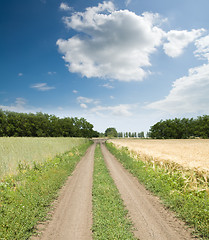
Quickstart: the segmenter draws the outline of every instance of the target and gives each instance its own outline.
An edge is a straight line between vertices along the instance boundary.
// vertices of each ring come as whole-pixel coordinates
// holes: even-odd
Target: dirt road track
[[[109,169],[111,175],[114,181],[129,212],[129,214],[134,224],[136,231],[134,232],[135,236],[141,240],[188,240],[193,239],[188,231],[187,232],[180,221],[179,221],[169,212],[161,205],[158,199],[150,194],[131,174],[126,171],[123,167],[106,148],[102,142],[101,146],[103,155],[106,163]]]
[[[137,238],[141,240],[190,240],[192,239],[189,232],[184,228],[183,224],[179,221],[168,211],[161,205],[157,197],[155,197],[151,194],[126,170],[123,167],[106,148],[103,141],[100,141],[103,155],[108,168],[113,179],[129,212],[130,217],[133,222],[136,229],[134,233]],[[78,164],[72,176],[70,176],[62,190],[55,208],[52,219],[47,225],[40,238],[33,238],[31,239],[52,240],[92,240],[92,234],[91,230],[92,224],[92,187],[93,177],[94,155],[96,141],[88,150],[86,154]]]
[[[86,154],[79,163],[76,168],[72,176],[68,180],[62,192],[58,201],[58,205],[54,212],[53,217],[40,239],[43,240],[88,240],[92,239],[92,234],[91,230],[92,224],[92,182],[93,174],[94,156],[95,144],[93,144],[88,150]]]

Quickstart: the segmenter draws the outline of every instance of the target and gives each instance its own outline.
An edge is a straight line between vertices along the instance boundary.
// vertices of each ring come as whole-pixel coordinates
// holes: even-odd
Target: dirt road
[[[100,141],[102,150],[106,163],[124,202],[129,212],[129,214],[136,230],[134,232],[135,236],[141,240],[191,240],[190,234],[178,220],[160,204],[159,200],[151,194],[130,174],[122,166],[105,147],[104,142]],[[78,164],[72,176],[70,176],[67,182],[62,190],[55,210],[51,221],[47,224],[46,228],[39,239],[44,240],[92,240],[92,234],[91,230],[92,224],[92,190],[94,158],[95,142],[88,150],[86,154]]]
[[[53,215],[53,217],[40,239],[43,240],[88,240],[92,239],[92,234],[91,230],[92,224],[92,182],[93,174],[94,156],[95,144],[93,144],[88,150],[86,154],[79,163],[76,168],[72,176],[68,180],[66,184],[62,190],[62,193],[59,198],[57,207]]]
[[[164,207],[160,203],[157,197],[155,197],[148,192],[131,174],[129,174],[107,149],[102,142],[101,146],[105,161],[107,165],[111,175],[114,181],[129,212],[129,214],[136,229],[135,232],[135,236],[141,240],[188,240],[192,239],[189,232],[185,230],[182,223],[175,218],[170,212],[166,211]]]

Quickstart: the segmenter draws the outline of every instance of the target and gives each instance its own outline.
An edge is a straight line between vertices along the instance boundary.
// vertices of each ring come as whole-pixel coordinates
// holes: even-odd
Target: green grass
[[[195,188],[191,187],[193,184],[190,180],[191,178],[181,171],[173,169],[166,169],[157,165],[153,167],[153,163],[145,162],[138,160],[138,161],[130,156],[130,154],[126,148],[119,149],[115,148],[113,144],[109,143],[106,143],[108,149],[123,165],[127,169],[143,183],[146,187],[160,197],[163,201],[165,205],[171,209],[176,212],[177,216],[184,220],[189,226],[195,229],[194,232],[195,235],[202,239],[209,239],[209,193],[208,189],[209,185],[207,182],[207,187],[205,187],[205,181],[201,181],[197,182]]]
[[[127,216],[127,210],[125,210],[123,202],[120,197],[119,193],[108,171],[103,158],[99,145],[97,145],[95,152],[95,157],[93,183],[93,228],[92,226],[94,240],[115,240],[113,239],[128,240],[135,239],[132,232],[132,224]]]
[[[19,165],[19,173],[15,175],[5,177],[0,183],[0,240],[20,240],[28,239],[35,230],[35,227],[37,223],[45,219],[50,208],[53,200],[57,197],[57,193],[60,188],[74,169],[76,165],[86,151],[90,144],[90,141],[72,149],[71,151],[41,163],[34,163],[33,167],[26,164]]]
[[[6,175],[13,174],[17,173],[18,165],[21,164],[27,164],[32,166],[34,161],[40,163],[44,161],[48,158],[52,158],[59,154],[63,153],[70,150],[72,148],[86,142],[87,140],[83,138],[67,138],[61,137],[57,138],[53,137],[46,138],[40,137],[41,138],[29,137],[0,137],[0,179]]]

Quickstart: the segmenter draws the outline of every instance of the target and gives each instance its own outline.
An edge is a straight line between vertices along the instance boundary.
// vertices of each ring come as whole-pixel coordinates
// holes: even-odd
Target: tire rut
[[[53,214],[52,218],[49,222],[44,231],[39,239],[44,240],[88,240],[92,239],[92,233],[91,229],[92,225],[92,187],[93,177],[94,155],[95,148],[96,144],[95,143],[91,146],[90,146],[85,155],[78,164],[74,171],[72,176],[70,176],[61,192],[61,194],[59,197],[57,206]]]
[[[101,146],[102,151],[106,164],[115,183],[119,191],[128,211],[135,228],[134,235],[141,240],[189,240],[193,239],[190,231],[186,229],[185,224],[176,218],[173,213],[165,209],[165,207],[160,203],[159,199],[151,194],[144,186],[139,183],[137,179],[130,174],[122,165],[107,149],[103,142]]]
[[[93,173],[94,163],[94,154],[96,143],[100,143],[105,162],[125,204],[135,228],[134,235],[141,240],[190,240],[194,239],[186,228],[184,223],[180,221],[169,211],[161,204],[158,198],[154,196],[140,184],[136,178],[131,175],[107,149],[102,140],[95,140],[94,144],[90,146],[85,155],[78,164],[72,175],[68,179],[65,185],[62,189],[59,197],[51,220],[46,225],[40,236],[30,239],[51,240],[91,240],[92,238],[92,198]]]

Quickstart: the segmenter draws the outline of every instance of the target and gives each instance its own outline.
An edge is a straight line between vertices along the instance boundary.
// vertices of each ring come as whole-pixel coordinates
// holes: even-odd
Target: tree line
[[[31,113],[20,113],[0,110],[0,137],[10,137],[14,136],[15,137],[86,137],[84,138],[98,137],[99,133],[93,130],[93,125],[87,121],[83,118],[76,118],[78,117],[72,118],[68,117],[62,118],[56,117],[55,115],[51,115],[40,112],[35,114]]]
[[[179,119],[179,118],[164,120],[166,121],[160,120],[162,121],[158,122],[150,128],[149,136],[152,138],[163,139],[178,139],[199,138],[209,138],[209,115],[202,115],[204,116],[200,116],[195,119],[194,118],[188,119],[190,118],[185,118]]]
[[[121,132],[118,132],[118,137],[121,138],[145,138],[145,135],[143,131],[141,132],[136,133],[138,132],[123,132],[125,133]]]
[[[105,131],[104,136],[108,137],[112,137],[127,138],[138,138],[136,137],[140,138],[144,138],[145,137],[144,132],[123,132],[125,133],[121,132],[117,132],[117,130],[115,128],[111,127],[112,128],[107,128]],[[102,137],[101,133],[100,136]]]

